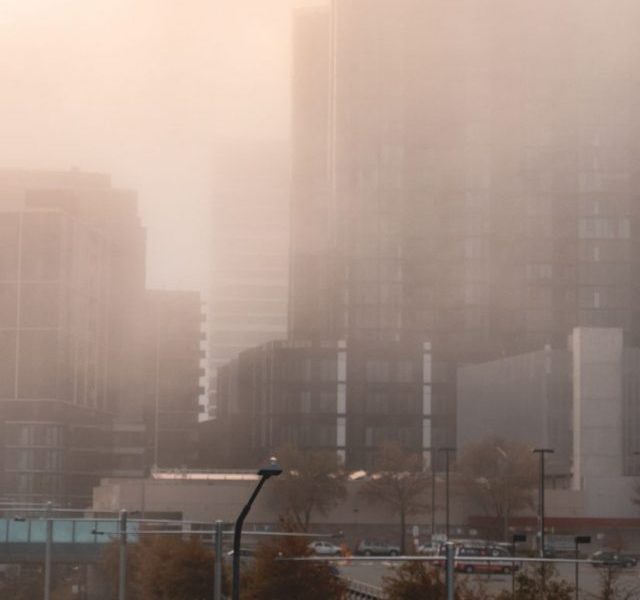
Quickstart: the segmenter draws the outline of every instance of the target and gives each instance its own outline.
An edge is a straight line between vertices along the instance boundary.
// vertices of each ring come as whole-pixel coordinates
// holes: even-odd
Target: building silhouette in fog
[[[148,436],[147,462],[159,468],[176,467],[193,465],[197,458],[197,423],[200,409],[197,400],[204,391],[199,382],[205,371],[201,365],[204,354],[200,344],[206,340],[203,329],[204,318],[199,292],[151,290],[146,293],[146,314],[142,321],[143,331],[144,383],[144,421],[152,434]]]
[[[209,320],[209,356],[212,396],[210,400],[211,416],[215,415],[215,394],[218,368],[237,356],[240,351],[286,335],[289,239],[289,179],[290,175],[288,148],[284,143],[252,141],[242,143],[237,141],[226,144],[216,152],[214,163],[214,197],[212,215],[212,261]]]
[[[633,113],[638,94],[636,77],[619,67],[620,55],[634,56],[632,28],[617,20],[608,30],[607,20],[593,20],[597,5],[545,2],[479,7],[475,2],[408,1],[333,2],[331,7],[302,11],[296,21],[294,73],[291,337],[372,341],[429,340],[433,343],[434,444],[452,443],[455,418],[455,366],[550,346],[564,347],[567,336],[576,325],[622,327],[630,344],[639,338],[638,216],[637,119]],[[594,40],[602,40],[602,50],[595,51]]]
[[[1,494],[5,499],[37,502],[45,500],[79,506],[86,505],[93,487],[103,475],[141,476],[150,464],[150,456],[145,451],[155,423],[145,420],[144,396],[140,394],[155,371],[145,371],[143,317],[148,311],[145,283],[145,233],[138,218],[135,194],[113,188],[105,175],[75,172],[4,171],[0,172],[0,224],[3,253],[0,259],[0,359]],[[196,332],[192,341],[198,353],[200,333]],[[193,401],[197,411],[197,393]]]
[[[455,444],[456,377],[457,367],[548,347],[561,349],[575,326],[621,327],[628,345],[637,346],[640,336],[638,166],[637,71],[632,62],[636,54],[632,19],[603,13],[598,3],[500,2],[488,7],[469,0],[453,4],[440,0],[351,0],[298,11],[294,21],[292,153],[291,272],[289,304],[289,343],[343,341],[367,362],[367,352],[432,345],[433,363],[430,384],[432,409],[415,411],[416,423],[428,418],[432,434],[414,438],[413,448]],[[350,416],[372,411],[346,400],[347,441],[370,456],[377,431],[349,434]],[[395,411],[394,390],[388,389],[388,406]],[[397,433],[379,431],[391,440]]]

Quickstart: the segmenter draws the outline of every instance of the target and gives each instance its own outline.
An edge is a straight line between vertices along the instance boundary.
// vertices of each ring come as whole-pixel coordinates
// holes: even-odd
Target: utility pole
[[[545,540],[545,495],[544,491],[545,481],[545,454],[549,454],[554,452],[554,450],[549,448],[533,448],[533,453],[539,454],[540,458],[539,475],[539,554],[540,558],[544,558]]]
[[[48,501],[46,505],[45,520],[46,529],[45,550],[44,581],[44,600],[50,600],[51,588],[52,549],[53,528],[52,513],[52,502]]]
[[[217,520],[215,523],[215,556],[214,579],[214,600],[222,600],[222,565],[223,555],[222,557],[223,547],[222,541],[223,535],[223,521]]]
[[[119,555],[119,589],[118,600],[126,600],[127,556],[127,510],[120,510],[119,533],[120,540]]]
[[[448,540],[445,547],[446,549],[446,590],[447,600],[454,600],[454,563],[454,544]]]
[[[452,447],[445,447],[438,450],[445,453],[445,510],[446,514],[445,527],[445,531],[446,539],[449,540],[450,534],[450,461],[449,454],[456,452],[456,448]]]

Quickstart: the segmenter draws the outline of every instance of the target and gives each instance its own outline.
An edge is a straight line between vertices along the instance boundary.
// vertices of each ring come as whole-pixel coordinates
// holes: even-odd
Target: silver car
[[[313,553],[317,555],[328,556],[337,556],[341,555],[341,548],[329,542],[325,541],[313,541],[307,546]]]

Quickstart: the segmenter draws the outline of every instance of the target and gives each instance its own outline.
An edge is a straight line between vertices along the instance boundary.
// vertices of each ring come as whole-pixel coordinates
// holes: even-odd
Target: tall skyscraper
[[[614,13],[597,0],[478,3],[474,0],[337,0],[297,11],[294,19],[289,342],[245,352],[225,370],[221,389],[227,416],[249,435],[231,440],[260,454],[287,440],[309,447],[344,449],[349,468],[369,468],[378,443],[396,439],[415,451],[455,444],[458,367],[542,348],[564,348],[568,334],[578,326],[621,327],[628,345],[637,346],[640,335],[640,204],[637,200],[640,75],[634,21],[640,11],[632,2],[623,2]],[[345,378],[323,371],[322,352],[344,352]],[[303,434],[314,419],[325,429],[316,436]],[[405,427],[401,413],[408,415],[413,426]],[[310,387],[295,387],[302,376]],[[327,382],[336,389],[329,401]]]
[[[640,204],[637,200],[638,119],[633,111],[638,99],[637,52],[631,25],[636,9],[628,2],[613,16],[596,2],[495,2],[488,7],[472,1],[414,0],[346,0],[300,11],[295,19],[290,334],[294,339],[337,339],[366,341],[429,340],[433,345],[434,440],[437,445],[453,441],[456,365],[550,346],[562,346],[572,328],[581,325],[620,326],[633,343],[640,337],[638,252]]]
[[[218,368],[238,355],[240,351],[286,335],[289,239],[289,176],[288,149],[284,143],[252,141],[238,142],[226,144],[217,151],[214,165],[213,244],[209,325],[209,356],[212,380],[211,389],[215,395]],[[214,408],[216,403],[214,396],[211,401]]]

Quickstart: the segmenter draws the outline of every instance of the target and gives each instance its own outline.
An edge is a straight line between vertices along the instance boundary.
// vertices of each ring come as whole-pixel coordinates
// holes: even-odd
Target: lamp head
[[[262,477],[267,478],[280,475],[282,472],[282,468],[278,464],[275,457],[272,457],[268,466],[263,467],[259,469],[257,474]]]

